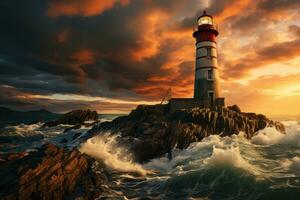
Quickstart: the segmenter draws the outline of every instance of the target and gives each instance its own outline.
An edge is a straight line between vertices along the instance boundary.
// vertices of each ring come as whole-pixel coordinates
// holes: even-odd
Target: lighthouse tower
[[[219,33],[217,28],[213,21],[213,17],[209,15],[204,11],[203,15],[200,16],[197,21],[197,30],[193,34],[193,36],[196,40],[196,60],[195,73],[194,94],[194,98],[174,98],[170,99],[169,104],[170,112],[182,109],[188,109],[198,107],[209,107],[212,109],[217,109],[221,108],[225,106],[225,98],[220,98],[219,85],[219,70],[217,60],[217,52],[216,39]]]
[[[194,99],[195,99],[201,102],[206,106],[213,107],[223,103],[224,99],[219,97],[219,73],[217,59],[217,52],[216,39],[219,33],[217,28],[213,21],[213,17],[209,15],[205,12],[198,18],[197,23],[198,26],[196,30],[193,34],[193,36],[196,40],[196,58],[194,92]]]

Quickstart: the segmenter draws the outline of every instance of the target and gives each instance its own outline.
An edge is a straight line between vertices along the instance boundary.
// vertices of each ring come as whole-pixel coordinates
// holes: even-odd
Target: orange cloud
[[[80,50],[76,52],[72,55],[72,59],[74,59],[77,63],[82,65],[85,64],[90,64],[94,63],[95,59],[95,55],[94,54],[91,50],[87,49],[84,49]]]
[[[240,15],[242,10],[246,9],[244,8],[249,8],[249,4],[251,4],[251,8],[255,2],[252,0],[236,0],[234,1],[223,8],[222,12],[220,13],[216,16],[215,17],[219,23],[220,22],[223,21],[230,17],[238,15]]]
[[[129,3],[129,0],[64,0],[60,1],[55,1],[51,3],[49,7],[47,12],[49,16],[53,17],[66,16],[75,16],[73,15],[89,16],[98,15],[109,9],[113,8],[117,3],[120,3],[121,5],[125,5]]]
[[[145,28],[145,30],[141,39],[137,41],[137,46],[139,46],[135,49],[130,50],[132,56],[134,60],[139,61],[140,61],[146,58],[149,58],[159,53],[159,49],[161,41],[161,37],[157,34],[157,30],[164,24],[162,22],[168,19],[168,17],[166,14],[159,11],[154,11],[146,16],[142,16],[143,21],[139,21],[137,22],[142,23],[143,28]],[[135,22],[128,26],[137,26]]]

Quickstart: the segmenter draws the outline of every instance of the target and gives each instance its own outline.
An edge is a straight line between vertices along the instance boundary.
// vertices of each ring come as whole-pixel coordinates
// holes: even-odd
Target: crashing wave
[[[213,150],[212,156],[204,160],[204,164],[212,166],[232,166],[240,168],[248,169],[251,165],[245,160],[242,157],[240,153],[239,147],[232,147],[225,149],[218,148],[214,147]]]
[[[296,145],[300,143],[300,132],[299,125],[296,123],[287,122],[289,123],[285,123],[285,125],[287,129],[287,133],[283,134],[276,130],[276,129],[272,127],[268,127],[264,129],[259,131],[256,135],[252,137],[251,141],[253,144],[262,145],[269,145],[280,144],[284,145],[285,144]]]
[[[134,163],[131,155],[126,148],[120,147],[116,139],[117,139],[118,135],[111,135],[108,133],[104,133],[94,137],[81,144],[79,148],[79,151],[97,159],[102,160],[108,166],[116,170],[123,172],[137,172],[143,175],[150,173],[150,171],[145,170],[141,165]]]

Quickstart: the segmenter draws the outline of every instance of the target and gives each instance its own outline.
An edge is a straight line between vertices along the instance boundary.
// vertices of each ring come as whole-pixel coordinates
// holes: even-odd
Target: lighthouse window
[[[213,78],[213,71],[214,70],[210,69],[206,72],[209,72],[207,74],[207,78],[208,80],[212,80]]]

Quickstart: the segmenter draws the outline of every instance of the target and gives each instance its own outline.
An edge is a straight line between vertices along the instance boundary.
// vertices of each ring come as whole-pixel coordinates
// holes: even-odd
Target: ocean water
[[[260,131],[250,140],[245,139],[242,133],[228,137],[220,137],[216,135],[212,135],[199,142],[194,143],[184,150],[173,150],[173,160],[168,160],[167,155],[142,164],[133,162],[130,152],[123,146],[118,145],[116,141],[117,135],[112,136],[109,132],[103,133],[84,142],[80,141],[81,136],[74,140],[68,138],[79,132],[84,135],[89,128],[84,127],[74,132],[61,133],[65,127],[63,126],[41,131],[40,124],[20,127],[15,127],[15,134],[30,138],[39,135],[43,135],[43,140],[36,140],[35,147],[46,140],[71,148],[76,147],[82,152],[104,162],[113,171],[110,186],[114,193],[109,196],[99,196],[117,199],[222,199],[300,199],[300,124],[296,121],[283,121],[286,127],[287,134],[283,135],[274,129],[269,127]],[[61,144],[61,139],[67,137],[68,142]],[[13,138],[13,130],[5,133]],[[28,145],[21,148],[32,149],[33,146]],[[17,150],[12,147],[8,151]],[[1,152],[5,151],[2,147]]]

